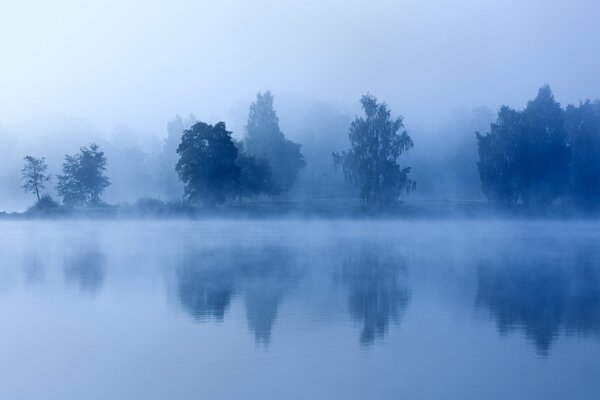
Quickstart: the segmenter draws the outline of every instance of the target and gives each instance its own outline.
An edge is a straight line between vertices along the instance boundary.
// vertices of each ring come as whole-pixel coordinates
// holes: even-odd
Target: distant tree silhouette
[[[569,140],[569,145],[571,153],[570,190],[571,197],[575,204],[587,210],[597,210],[600,206],[600,101],[593,102],[587,101],[577,106],[570,105],[566,108],[565,119],[565,125]]]
[[[223,204],[227,198],[237,195],[240,177],[240,168],[236,163],[238,150],[231,137],[231,132],[227,131],[225,123],[221,122],[211,125],[202,122],[198,122],[189,129],[185,131],[177,151],[180,156],[176,169],[182,182],[185,186],[185,197],[192,202],[201,201],[208,205]]]
[[[528,103],[526,108],[521,113],[502,106],[496,124],[492,124],[490,133],[484,136],[477,133],[480,159],[478,165],[483,191],[490,200],[509,206],[521,201],[526,207],[544,207],[550,205],[568,191],[570,154],[564,122],[564,112],[559,103],[555,101],[550,87],[546,85],[539,89],[537,97]]]
[[[301,150],[301,145],[286,139],[279,126],[279,119],[273,107],[274,96],[268,91],[264,93],[258,93],[255,102],[250,106],[249,115],[244,142],[245,150],[252,155],[265,158],[271,167],[273,175],[273,182],[281,192],[287,192],[294,184],[300,171],[306,165]]]
[[[387,206],[396,202],[401,193],[408,193],[416,188],[416,183],[409,178],[410,167],[401,168],[398,162],[399,156],[413,147],[413,142],[404,129],[402,116],[392,120],[390,111],[385,103],[379,103],[375,97],[370,95],[363,95],[360,101],[367,117],[356,117],[350,126],[349,137],[351,148],[341,153],[333,153],[334,166],[341,168],[346,178],[360,189],[362,199],[369,205],[380,206]]]
[[[28,155],[29,156],[24,157],[25,164],[22,170],[23,187],[26,192],[35,194],[39,202],[41,197],[40,193],[46,188],[45,184],[50,181],[51,177],[46,172],[48,168],[44,157],[40,158],[36,158]]]
[[[67,155],[63,164],[63,174],[58,176],[57,190],[59,194],[63,199],[64,204],[73,206],[82,205],[96,205],[101,203],[101,194],[110,184],[109,178],[105,176],[105,172],[107,163],[106,157],[97,144],[93,143],[88,147],[81,147],[80,152],[74,155]]]

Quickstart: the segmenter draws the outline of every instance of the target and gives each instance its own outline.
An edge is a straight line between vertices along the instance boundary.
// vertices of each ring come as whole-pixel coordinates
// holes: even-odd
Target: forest
[[[450,177],[447,166],[427,163],[428,157],[438,158],[433,151],[410,157],[419,146],[408,133],[403,118],[390,110],[387,104],[369,93],[360,98],[362,113],[351,120],[330,118],[319,126],[306,128],[319,138],[307,145],[290,140],[281,129],[272,92],[259,92],[250,107],[242,138],[237,140],[224,122],[211,123],[197,120],[195,116],[177,117],[168,123],[161,154],[151,166],[141,150],[129,146],[108,174],[112,159],[97,142],[93,142],[64,157],[60,171],[51,171],[44,154],[25,154],[21,174],[21,190],[33,196],[34,203],[24,215],[106,215],[133,214],[156,215],[188,215],[239,212],[255,215],[300,211],[322,215],[346,215],[389,213],[400,215],[425,215],[453,211],[475,214],[494,212],[523,215],[545,213],[555,214],[596,213],[600,208],[600,101],[586,101],[564,107],[555,99],[550,86],[544,85],[522,111],[503,105],[487,126],[479,124],[478,130],[461,132],[471,144],[455,147],[454,177]],[[114,183],[126,178],[138,188],[146,182],[158,182],[158,195],[148,196],[143,193],[110,203],[103,199],[103,193]],[[463,188],[470,185],[470,201],[456,201],[468,197],[465,190],[454,199],[427,206],[425,201],[437,179]],[[347,138],[333,143],[330,130],[342,131]],[[422,183],[425,194],[419,197]]]

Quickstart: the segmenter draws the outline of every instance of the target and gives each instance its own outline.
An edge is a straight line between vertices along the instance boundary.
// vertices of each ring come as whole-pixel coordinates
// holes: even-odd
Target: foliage
[[[103,153],[95,143],[92,143],[89,148],[85,147],[80,147],[80,152],[74,155],[67,155],[63,164],[63,174],[58,176],[57,190],[59,194],[63,199],[63,203],[70,206],[91,205],[97,205],[101,203],[101,195],[105,188],[109,186],[110,182],[109,178],[104,175],[106,169],[107,161]]]
[[[575,204],[585,209],[592,210],[598,209],[600,205],[600,101],[591,102],[587,101],[577,107],[570,105],[566,108],[565,117],[565,125],[569,140],[569,147],[571,151],[570,190],[571,198]]]
[[[334,164],[337,168],[341,168],[347,180],[356,185],[360,190],[362,199],[369,205],[384,206],[394,204],[402,192],[409,193],[415,189],[416,183],[409,178],[410,167],[401,168],[397,161],[401,154],[413,148],[413,142],[404,129],[402,116],[392,120],[390,111],[385,103],[378,103],[376,97],[369,95],[363,95],[361,100],[362,107],[367,117],[356,117],[350,126],[349,137],[351,148],[341,153],[333,153]]]
[[[44,157],[40,158],[36,158],[28,155],[29,156],[24,157],[25,165],[22,170],[22,178],[24,182],[23,187],[25,191],[36,195],[38,202],[40,201],[41,197],[40,192],[46,189],[45,184],[50,181],[51,177],[46,172],[48,168]]]
[[[497,122],[491,125],[491,132],[484,136],[476,132],[478,143],[479,160],[478,167],[481,180],[482,190],[491,202],[507,206],[515,205],[519,197],[516,152],[519,132],[520,116],[518,112],[507,107],[502,107],[498,114]]]
[[[201,201],[208,205],[221,204],[237,193],[241,171],[239,166],[235,162],[238,155],[238,150],[231,137],[231,132],[227,131],[225,123],[221,122],[214,125],[198,122],[184,132],[181,142],[177,149],[180,158],[176,165],[176,170],[185,186],[185,197],[192,202]]]
[[[184,131],[190,128],[196,121],[196,117],[192,113],[184,118],[178,115],[172,120],[167,123],[167,136],[164,141],[162,151],[160,158],[161,173],[159,179],[160,185],[163,193],[170,198],[180,198],[183,191],[181,183],[175,170],[175,166],[178,160],[177,149],[182,137]]]
[[[251,155],[243,151],[243,146],[239,143],[238,155],[236,160],[236,164],[240,169],[240,178],[238,190],[238,194],[240,198],[257,196],[262,195],[271,196],[279,193],[278,187],[273,181],[273,176],[272,171],[268,162],[265,158],[257,157]]]
[[[569,171],[570,154],[564,122],[564,113],[559,103],[555,101],[550,87],[546,85],[540,89],[536,98],[528,103],[526,108],[520,112],[504,107],[499,111],[497,123],[491,125],[491,131],[485,136],[476,133],[478,138],[479,158],[478,166],[484,194],[492,201],[507,206],[512,206],[520,201],[527,207],[544,207],[550,205],[567,192]]]
[[[279,119],[273,107],[274,96],[268,91],[263,94],[259,92],[255,102],[250,106],[248,122],[246,128],[246,136],[244,140],[244,145],[247,152],[252,155],[265,158],[271,167],[274,183],[281,192],[288,192],[295,182],[301,169],[305,167],[306,163],[301,152],[301,145],[286,139],[279,126]]]

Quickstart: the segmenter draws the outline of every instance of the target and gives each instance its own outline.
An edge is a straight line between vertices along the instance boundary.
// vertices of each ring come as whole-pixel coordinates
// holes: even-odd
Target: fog
[[[394,115],[401,115],[416,147],[408,159],[420,188],[416,196],[443,198],[481,198],[476,178],[474,130],[485,130],[502,103],[521,109],[541,85],[549,83],[562,105],[599,96],[600,30],[596,20],[600,7],[595,1],[509,1],[498,2],[429,0],[425,1],[317,1],[287,2],[269,1],[171,2],[120,0],[85,2],[61,0],[51,3],[28,0],[3,4],[0,15],[0,125],[2,165],[0,209],[23,210],[28,204],[17,182],[23,156],[30,153],[47,157],[52,174],[58,174],[63,157],[93,140],[112,148],[106,149],[113,186],[107,190],[107,201],[122,202],[145,196],[161,196],[153,177],[116,176],[119,149],[138,147],[138,165],[155,163],[167,135],[166,124],[177,115],[194,114],[198,120],[214,123],[223,120],[238,139],[243,136],[249,106],[258,91],[272,90],[283,133],[303,146],[308,166],[303,175],[311,176],[311,166],[328,164],[329,153],[347,148],[347,125],[360,110],[359,97],[369,91],[388,104]],[[471,153],[459,162],[468,166],[447,167],[465,147]],[[297,197],[319,183],[304,180],[296,190]],[[351,190],[340,182],[333,191]]]

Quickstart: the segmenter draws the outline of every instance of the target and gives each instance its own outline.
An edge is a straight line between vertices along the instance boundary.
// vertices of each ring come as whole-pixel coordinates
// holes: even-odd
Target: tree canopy
[[[279,126],[279,119],[273,107],[274,96],[268,91],[264,93],[258,93],[255,101],[250,107],[244,142],[244,147],[249,154],[266,159],[272,170],[273,182],[280,192],[288,192],[295,182],[301,169],[305,167],[306,163],[301,152],[301,145],[286,139]]]
[[[347,180],[353,183],[360,189],[361,197],[367,204],[377,206],[387,206],[395,203],[402,193],[408,193],[416,188],[416,183],[409,178],[410,167],[401,168],[398,162],[398,158],[413,147],[413,142],[405,130],[402,117],[392,118],[390,111],[385,103],[379,103],[375,97],[369,94],[362,96],[360,101],[366,117],[356,117],[351,124],[349,131],[350,149],[339,153],[333,153],[334,164],[337,168],[341,168]]]
[[[245,152],[243,148],[243,143],[238,143],[238,155],[236,161],[237,166],[240,168],[240,178],[238,192],[240,199],[244,197],[253,197],[262,195],[271,196],[279,194],[279,188],[273,181],[273,175],[272,170],[268,162],[265,158],[253,156]]]
[[[565,117],[565,125],[569,140],[569,146],[571,153],[570,184],[570,190],[571,198],[575,204],[585,209],[593,210],[600,208],[600,101],[590,102],[589,100],[577,106],[570,105],[566,108]]]
[[[181,142],[176,150],[180,157],[176,165],[176,170],[185,186],[185,197],[192,202],[201,201],[208,205],[223,204],[228,198],[236,195],[241,173],[240,168],[236,163],[238,150],[224,122],[220,122],[212,126],[203,122],[197,122],[189,129],[184,131]]]
[[[101,203],[101,195],[105,188],[110,185],[110,180],[105,174],[107,163],[106,157],[97,144],[93,143],[88,147],[81,147],[80,152],[73,155],[67,155],[63,164],[63,174],[58,176],[57,190],[65,205],[75,206],[86,205],[97,205]]]
[[[496,124],[491,125],[490,132],[485,136],[477,133],[479,158],[478,166],[484,194],[492,201],[505,206],[512,206],[519,202],[528,207],[544,207],[553,203],[568,191],[569,181],[570,152],[565,125],[565,116],[560,104],[556,102],[549,86],[545,85],[539,91],[535,99],[529,102],[523,111],[516,111],[506,107],[501,107]]]

